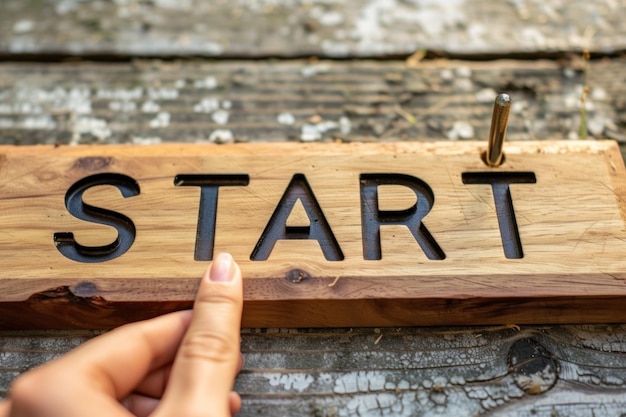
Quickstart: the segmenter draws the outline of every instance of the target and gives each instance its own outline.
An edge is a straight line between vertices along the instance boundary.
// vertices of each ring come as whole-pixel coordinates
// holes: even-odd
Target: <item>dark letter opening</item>
[[[319,204],[315,197],[311,188],[303,174],[295,174],[278,204],[250,257],[254,261],[260,261],[267,260],[277,240],[292,239],[312,239],[317,240],[326,259],[330,261],[343,261],[344,256]],[[308,226],[287,226],[287,221],[294,205],[300,199],[310,223]]]
[[[536,183],[536,175],[532,172],[471,172],[467,173],[462,173],[462,180],[464,184],[491,184],[504,253],[507,259],[521,259],[524,255],[514,210],[512,198],[509,185],[514,183],[527,184],[532,184]]]
[[[248,186],[250,177],[246,174],[219,175],[205,174],[180,174],[175,176],[174,183],[175,186],[197,186],[201,188],[199,210],[196,237],[194,256],[194,261],[209,261],[213,259],[216,223],[218,198],[219,186]]]
[[[103,185],[115,186],[125,199],[140,194],[139,186],[134,179],[126,175],[111,173],[103,173],[94,175],[81,179],[69,188],[65,197],[65,205],[69,213],[79,219],[94,223],[109,225],[117,230],[118,236],[112,243],[102,246],[83,246],[76,241],[72,232],[58,232],[53,235],[54,242],[58,250],[66,257],[77,262],[90,263],[104,262],[118,257],[125,253],[133,244],[136,234],[135,226],[131,219],[120,213],[92,206],[83,202],[83,195],[85,191],[92,187]]]
[[[427,257],[432,260],[445,260],[445,254],[421,220],[430,212],[434,204],[434,195],[431,188],[423,181],[413,176],[401,174],[382,174],[361,174],[360,179],[363,255],[365,260],[380,260],[382,256],[380,227],[386,225],[403,225],[407,227]],[[417,203],[405,210],[393,211],[383,211],[379,210],[378,189],[379,185],[400,185],[410,189],[417,195]]]

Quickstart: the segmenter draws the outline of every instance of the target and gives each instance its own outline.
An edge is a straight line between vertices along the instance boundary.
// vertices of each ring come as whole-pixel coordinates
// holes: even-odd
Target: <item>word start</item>
[[[406,226],[429,260],[444,260],[446,255],[422,221],[434,206],[434,194],[429,184],[414,176],[403,174],[379,173],[365,173],[360,175],[360,200],[363,256],[364,260],[380,260],[382,256],[380,228],[387,225],[399,225]],[[102,173],[86,177],[73,184],[65,194],[65,206],[67,211],[75,217],[88,222],[107,225],[116,229],[118,234],[115,240],[109,244],[101,246],[84,246],[76,241],[72,232],[56,232],[53,237],[55,245],[62,255],[74,261],[85,263],[103,262],[117,258],[129,250],[136,238],[136,229],[132,220],[121,213],[89,205],[83,201],[83,195],[90,188],[104,185],[115,186],[126,199],[140,194],[140,187],[136,180],[126,175],[117,173]],[[342,250],[304,174],[294,174],[249,257],[253,261],[267,260],[277,241],[309,239],[318,241],[326,261],[340,261],[344,259]],[[219,191],[220,187],[247,186],[250,179],[248,174],[180,174],[175,176],[174,185],[181,187],[200,187],[200,197],[194,257],[195,261],[210,261],[213,257]],[[523,252],[509,185],[537,183],[534,172],[462,172],[463,184],[491,185],[505,258],[512,259],[523,258]],[[415,193],[418,201],[406,210],[379,210],[378,186],[393,185],[405,187]],[[309,224],[305,226],[290,226],[286,222],[299,199],[309,220]]]

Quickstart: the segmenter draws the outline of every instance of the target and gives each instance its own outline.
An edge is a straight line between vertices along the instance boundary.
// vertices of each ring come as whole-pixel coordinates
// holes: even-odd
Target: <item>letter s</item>
[[[109,225],[117,230],[118,236],[112,243],[102,246],[83,246],[76,241],[72,232],[60,232],[54,233],[54,243],[58,250],[66,257],[77,262],[90,263],[104,262],[117,258],[126,252],[133,244],[136,234],[136,228],[131,219],[120,213],[89,205],[83,202],[83,195],[85,191],[92,187],[103,185],[111,185],[116,187],[121,193],[124,198],[139,195],[140,191],[138,183],[132,178],[123,174],[103,173],[86,177],[78,181],[69,188],[65,196],[65,205],[69,213],[79,219],[94,223]]]

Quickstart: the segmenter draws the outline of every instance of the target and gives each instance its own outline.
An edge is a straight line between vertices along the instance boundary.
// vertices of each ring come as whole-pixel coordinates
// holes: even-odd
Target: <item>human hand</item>
[[[181,417],[226,417],[238,412],[242,404],[239,395],[232,391],[234,380],[242,365],[239,347],[241,314],[243,302],[242,279],[240,269],[229,254],[219,254],[202,279],[193,310],[173,313],[152,319],[123,326],[88,342],[61,358],[50,362],[17,378],[9,392],[9,398],[0,404],[0,417]]]

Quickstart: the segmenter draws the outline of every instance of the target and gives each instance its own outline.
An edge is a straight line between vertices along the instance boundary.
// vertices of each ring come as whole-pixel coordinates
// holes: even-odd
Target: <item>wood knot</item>
[[[543,346],[538,342],[529,338],[525,338],[516,341],[511,347],[509,351],[508,358],[509,370],[513,375],[516,385],[526,393],[532,395],[542,394],[553,388],[557,381],[558,377],[558,363],[555,357]]]
[[[74,163],[74,168],[77,169],[90,172],[97,171],[104,169],[110,166],[114,158],[108,157],[84,157],[79,159]]]
[[[93,282],[84,281],[79,283],[74,287],[72,292],[75,296],[80,297],[92,297],[96,295],[98,291],[97,287]]]
[[[53,288],[33,294],[29,297],[28,302],[34,305],[43,304],[73,305],[75,307],[79,306],[94,309],[100,309],[109,303],[101,296],[96,294],[97,289],[94,283],[85,282],[81,290],[72,289],[68,286],[62,286]],[[77,287],[81,286],[80,282]]]
[[[289,282],[297,284],[302,282],[311,278],[311,275],[307,272],[303,270],[299,269],[292,269],[287,272],[286,277],[286,278]]]

